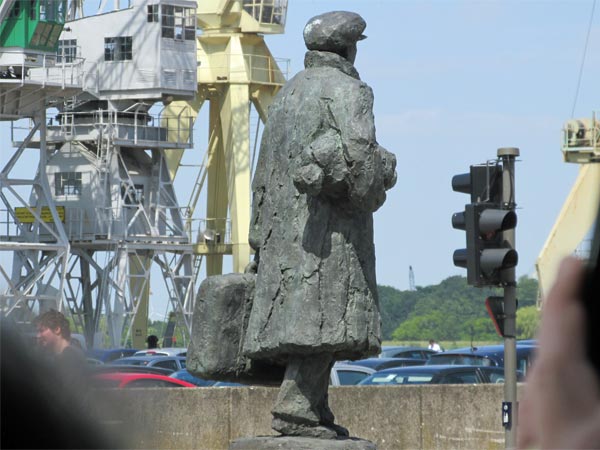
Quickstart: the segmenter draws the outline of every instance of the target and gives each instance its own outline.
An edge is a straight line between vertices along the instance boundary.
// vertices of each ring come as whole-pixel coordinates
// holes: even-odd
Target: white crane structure
[[[561,260],[575,251],[585,237],[593,227],[600,199],[600,119],[597,112],[593,112],[591,118],[579,119],[567,121],[563,129],[562,150],[565,162],[581,164],[578,176],[540,253],[536,262],[539,285],[539,299],[543,298],[554,281]]]
[[[53,201],[52,191],[46,175],[49,160],[53,150],[46,145],[47,127],[46,108],[62,104],[63,99],[81,93],[83,78],[82,58],[74,58],[70,65],[58,64],[54,48],[65,19],[61,12],[66,1],[52,3],[44,0],[21,2],[17,0],[5,0],[0,5],[0,121],[30,120],[30,124],[22,140],[10,154],[9,142],[0,142],[0,152],[10,156],[0,170],[0,256],[14,255],[12,267],[4,265],[0,268],[0,284],[8,287],[0,295],[0,314],[10,316],[17,322],[28,322],[32,311],[51,307],[60,308],[70,249],[70,244],[63,222],[64,210]],[[32,149],[30,144],[37,135],[38,144]]]
[[[13,139],[17,148],[1,174],[0,249],[12,252],[11,271],[0,270],[9,287],[0,293],[1,314],[25,323],[40,312],[54,307],[65,312],[85,335],[89,346],[145,345],[153,266],[160,269],[170,304],[186,334],[190,333],[196,283],[203,258],[207,257],[206,274],[222,273],[222,255],[233,254],[234,271],[241,271],[249,261],[250,182],[252,166],[250,151],[250,108],[253,104],[262,121],[266,120],[266,109],[286,79],[264,43],[263,33],[283,33],[288,0],[134,0],[126,6],[115,0],[112,11],[106,11],[107,1],[101,1],[97,14],[85,17],[81,0],[34,0],[56,3],[56,13],[68,22],[51,31],[56,40],[47,46],[54,49],[32,64],[23,50],[18,69],[20,87],[7,92],[0,78],[0,119],[34,118],[22,139]],[[186,208],[180,207],[173,182],[184,151],[193,147],[194,122],[204,102],[210,104],[208,150]],[[9,176],[15,168],[36,172],[31,182]],[[2,64],[12,49],[0,48],[0,70],[17,64],[12,60]],[[33,168],[25,150],[39,151],[39,165]],[[203,192],[206,199],[206,217],[200,217],[197,204]],[[0,14],[16,14],[4,0]],[[45,90],[35,92],[24,84],[45,85]],[[65,83],[65,77],[77,78],[78,84]],[[13,135],[18,136],[20,122],[13,124]],[[59,89],[50,104],[51,87]],[[46,117],[49,106],[54,112],[51,118]],[[50,79],[63,81],[55,87]],[[26,191],[17,194],[15,185]]]
[[[172,305],[189,329],[193,304],[193,275],[191,247],[165,158],[166,148],[189,148],[193,145],[191,134],[181,138],[177,131],[190,129],[190,119],[183,110],[174,118],[155,108],[158,102],[167,102],[174,98],[193,98],[196,90],[196,45],[195,2],[183,0],[133,1],[129,7],[68,22],[58,41],[57,66],[29,70],[31,80],[43,80],[84,57],[82,93],[74,97],[65,95],[64,101],[56,105],[59,114],[47,124],[44,117],[44,134],[28,136],[18,148],[43,148],[44,164],[36,174],[44,188],[42,197],[34,190],[22,209],[15,209],[11,201],[5,201],[14,234],[13,264],[9,287],[1,299],[6,315],[16,312],[24,297],[38,300],[20,309],[23,319],[49,307],[67,310],[78,328],[84,329],[88,345],[123,345],[131,338],[134,346],[143,347],[146,329],[151,263],[159,264]],[[60,269],[52,268],[46,252],[36,248],[32,257],[29,241],[57,246],[59,236],[62,248]],[[30,213],[40,210],[43,219],[45,208],[55,212],[52,222],[31,225]],[[97,335],[102,316],[106,321],[106,336]],[[9,165],[15,166],[23,152],[16,152]]]

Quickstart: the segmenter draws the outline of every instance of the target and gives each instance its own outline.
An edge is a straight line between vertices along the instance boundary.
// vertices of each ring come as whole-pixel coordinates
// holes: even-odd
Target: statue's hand
[[[299,192],[309,194],[307,195],[316,196],[320,194],[322,189],[324,176],[323,171],[316,163],[309,163],[298,168],[298,170],[294,173],[293,178],[294,185],[295,185]]]
[[[396,164],[396,158],[394,154],[388,151],[384,148],[378,145],[378,150],[381,154],[381,158],[384,178],[383,180],[385,189],[388,190],[392,188],[396,183],[397,179]]]
[[[349,171],[344,156],[344,148],[338,131],[334,129],[327,129],[309,144],[300,155],[298,168],[294,174],[294,183],[300,192],[315,196],[322,194],[329,198],[338,199],[347,197]]]

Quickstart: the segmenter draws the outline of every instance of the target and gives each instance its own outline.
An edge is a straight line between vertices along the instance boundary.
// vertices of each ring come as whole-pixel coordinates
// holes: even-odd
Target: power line
[[[572,108],[571,117],[572,118],[574,117],[574,113],[579,93],[582,76],[586,57],[587,51],[593,20],[595,10],[596,0],[593,0],[589,23],[585,42],[584,49],[580,66],[577,84]]]

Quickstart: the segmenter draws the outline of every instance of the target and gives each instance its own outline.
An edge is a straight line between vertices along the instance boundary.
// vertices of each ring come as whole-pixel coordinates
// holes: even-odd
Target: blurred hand
[[[582,262],[574,258],[568,258],[562,262],[556,282],[545,300],[539,335],[539,350],[527,380],[519,410],[517,440],[518,448],[538,447],[543,448],[579,449],[600,448],[600,390],[598,377],[586,357],[585,329],[584,310],[578,298],[578,294],[584,274]]]

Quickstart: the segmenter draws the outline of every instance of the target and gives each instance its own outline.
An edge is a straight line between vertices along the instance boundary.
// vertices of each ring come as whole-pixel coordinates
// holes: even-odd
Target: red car
[[[196,387],[195,385],[185,381],[161,375],[144,373],[100,373],[92,377],[92,385],[97,388],[144,388],[167,387]]]

